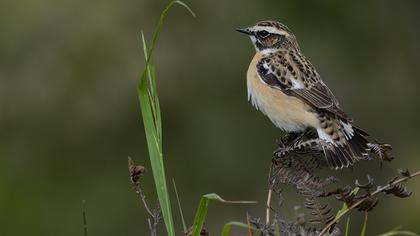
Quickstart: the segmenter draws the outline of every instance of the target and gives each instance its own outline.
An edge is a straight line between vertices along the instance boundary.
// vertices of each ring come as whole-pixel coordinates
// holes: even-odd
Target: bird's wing
[[[257,65],[257,70],[260,77],[265,83],[274,88],[279,89],[287,95],[296,97],[303,100],[317,109],[327,111],[347,120],[351,120],[339,107],[338,101],[328,87],[323,82],[311,63],[303,56],[299,53],[295,52],[288,52],[281,51],[265,55]]]

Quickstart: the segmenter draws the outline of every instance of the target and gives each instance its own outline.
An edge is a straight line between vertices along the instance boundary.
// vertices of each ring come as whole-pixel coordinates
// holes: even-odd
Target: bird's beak
[[[252,34],[251,30],[248,29],[250,28],[238,28],[235,30],[241,33],[247,34],[248,35]]]

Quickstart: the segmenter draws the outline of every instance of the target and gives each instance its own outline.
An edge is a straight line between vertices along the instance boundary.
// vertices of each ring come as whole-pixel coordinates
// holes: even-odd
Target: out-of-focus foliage
[[[157,77],[162,111],[167,177],[176,179],[187,223],[192,222],[199,199],[203,193],[216,192],[229,199],[251,199],[261,202],[258,206],[213,205],[207,217],[206,228],[213,234],[220,232],[224,223],[233,220],[246,221],[246,211],[253,215],[264,215],[267,173],[275,140],[281,134],[264,116],[254,110],[246,100],[245,71],[254,52],[249,41],[233,30],[238,27],[247,26],[264,19],[277,19],[289,26],[295,33],[303,51],[341,102],[341,107],[354,118],[357,124],[382,141],[393,144],[396,158],[391,164],[384,163],[383,167],[366,164],[364,168],[344,174],[363,174],[365,167],[388,176],[399,166],[418,170],[419,147],[420,93],[418,93],[420,60],[420,2],[415,0],[399,1],[353,1],[349,2],[327,1],[210,1],[186,1],[198,15],[194,20],[180,8],[174,10],[162,33],[156,53]],[[167,1],[97,1],[8,0],[0,2],[0,235],[82,235],[82,200],[86,200],[87,221],[90,235],[143,235],[147,233],[146,214],[131,189],[126,169],[127,156],[133,157],[150,169],[143,129],[140,119],[136,92],[139,64],[143,62],[140,34],[141,29],[149,39],[159,15]],[[381,201],[383,206],[370,214],[366,235],[387,231],[383,227],[401,226],[414,232],[420,232],[418,221],[419,204],[416,197],[420,192],[419,184],[408,184],[414,195],[395,204],[392,199]],[[150,171],[144,177],[146,194],[150,201],[156,200]],[[350,232],[359,232],[363,214],[353,214]],[[181,231],[181,221],[176,219],[175,226]],[[231,235],[244,232],[233,229]]]

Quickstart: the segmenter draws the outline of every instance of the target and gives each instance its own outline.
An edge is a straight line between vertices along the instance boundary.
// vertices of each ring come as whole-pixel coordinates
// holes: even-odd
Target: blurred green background
[[[200,197],[203,193],[216,192],[228,200],[258,200],[260,204],[253,206],[235,206],[211,204],[206,227],[216,236],[226,221],[245,220],[246,211],[255,217],[264,216],[267,172],[276,140],[281,134],[263,115],[253,109],[247,101],[245,74],[254,51],[249,39],[233,31],[237,27],[248,26],[260,20],[273,19],[282,21],[295,32],[303,52],[310,59],[339,100],[343,109],[353,116],[357,124],[379,139],[393,144],[397,159],[380,170],[378,162],[368,167],[383,176],[393,176],[398,167],[419,168],[420,139],[418,135],[420,116],[419,70],[420,66],[420,0],[388,1],[261,1],[239,0],[225,1],[186,1],[197,14],[197,19],[180,7],[175,7],[169,14],[158,43],[155,59],[163,118],[164,151],[168,178],[175,178],[187,220],[190,225]],[[145,138],[139,112],[136,90],[137,78],[144,64],[140,36],[141,29],[149,39],[166,1],[139,0],[102,1],[62,0],[8,0],[0,2],[0,235],[82,235],[82,200],[86,200],[89,235],[147,235],[146,214],[129,183],[127,167],[127,155],[149,167]],[[419,232],[420,201],[420,180],[414,180],[408,185],[416,193],[409,199],[381,198],[379,207],[369,215],[368,235],[374,235],[397,226]],[[150,202],[155,200],[151,171],[144,178],[144,187]],[[362,213],[353,215],[353,234],[358,235]],[[174,208],[177,227],[181,231],[178,210]],[[350,173],[365,175],[366,169],[359,168]],[[295,202],[286,202],[284,206],[290,210]],[[244,235],[243,231],[235,230],[232,235]],[[379,176],[377,182],[388,180]]]

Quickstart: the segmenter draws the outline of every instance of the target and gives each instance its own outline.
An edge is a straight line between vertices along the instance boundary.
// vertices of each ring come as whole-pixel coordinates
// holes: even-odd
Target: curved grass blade
[[[409,231],[393,231],[391,232],[385,233],[378,236],[419,236],[419,234]]]
[[[247,224],[246,223],[238,222],[232,221],[234,222],[229,222],[224,225],[221,236],[229,236],[232,226],[234,226],[247,229],[249,230],[259,231],[258,229]]]
[[[393,229],[388,232],[378,235],[379,236],[420,236],[419,234],[409,231],[401,230],[400,231],[400,227],[398,227]]]
[[[171,236],[175,236],[175,233],[170,201],[168,191],[164,169],[162,149],[162,139],[161,118],[159,101],[157,93],[155,74],[151,63],[154,47],[165,18],[171,7],[175,4],[181,5],[189,11],[192,12],[190,8],[184,3],[180,1],[171,1],[162,12],[157,25],[149,48],[148,48],[144,39],[144,35],[142,33],[142,41],[144,53],[146,60],[145,67],[140,77],[137,90],[140,107],[143,120],[150,160],[157,193],[160,206],[168,235]]]
[[[208,206],[210,201],[215,201],[223,203],[238,204],[254,204],[257,202],[253,201],[229,201],[225,200],[218,195],[214,193],[210,193],[210,194],[203,195],[201,199],[197,210],[192,228],[192,236],[199,236],[203,226],[208,210]]]

